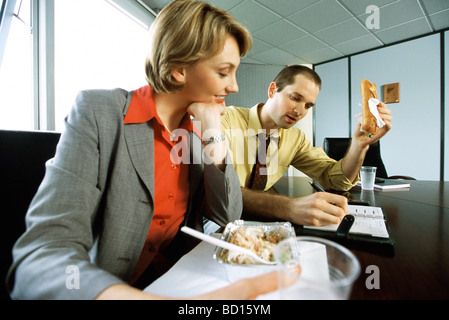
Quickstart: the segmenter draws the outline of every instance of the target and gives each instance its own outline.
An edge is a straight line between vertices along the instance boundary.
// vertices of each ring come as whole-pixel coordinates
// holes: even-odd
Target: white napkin
[[[373,98],[372,98],[368,100],[368,102],[369,108],[371,112],[375,117],[376,118],[378,127],[381,128],[385,125],[385,123],[381,118],[377,108],[377,106],[380,102],[380,100]]]
[[[323,244],[310,242],[311,243],[306,242],[301,245],[301,247],[299,251],[300,255],[300,264],[302,268],[300,277],[302,277],[311,280],[324,280],[329,279],[329,271],[326,248]]]
[[[368,103],[370,111],[374,116],[376,118],[378,127],[381,128],[385,125],[385,123],[381,118],[377,108],[377,106],[380,102],[380,100],[373,98],[372,98],[368,100]],[[357,121],[361,123],[362,123],[363,119],[363,117],[362,113],[359,113],[354,116]],[[360,131],[363,131],[361,128]],[[360,104],[359,104],[360,106],[362,105]]]

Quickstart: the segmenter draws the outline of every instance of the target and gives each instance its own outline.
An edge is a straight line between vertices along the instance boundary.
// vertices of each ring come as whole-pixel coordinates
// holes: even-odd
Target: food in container
[[[279,242],[289,237],[296,237],[295,232],[292,226],[289,222],[281,222],[265,223],[252,221],[236,220],[226,226],[225,230],[222,235],[221,239],[237,245],[251,250],[256,253],[259,257],[268,261],[274,261],[274,249]],[[259,264],[246,255],[217,247],[214,254],[214,258],[221,263],[241,265]]]

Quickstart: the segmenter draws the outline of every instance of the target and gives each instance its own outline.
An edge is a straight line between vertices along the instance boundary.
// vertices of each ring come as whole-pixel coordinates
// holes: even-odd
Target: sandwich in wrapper
[[[362,100],[362,123],[361,130],[369,137],[373,137],[377,132],[379,128],[385,124],[382,120],[377,110],[377,106],[380,102],[378,98],[376,85],[365,79],[364,78],[360,84]]]

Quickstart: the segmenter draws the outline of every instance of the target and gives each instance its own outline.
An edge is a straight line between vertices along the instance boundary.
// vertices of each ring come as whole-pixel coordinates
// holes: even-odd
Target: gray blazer
[[[16,243],[13,249],[13,263],[7,276],[7,284],[13,299],[92,299],[110,285],[128,282],[132,275],[145,241],[152,220],[154,187],[153,134],[152,122],[124,125],[123,120],[133,94],[120,89],[110,90],[95,90],[80,92],[66,121],[66,128],[62,135],[54,158],[47,162],[45,177],[29,208],[26,218],[27,230]],[[198,230],[202,230],[204,216],[222,226],[241,217],[242,199],[238,177],[229,159],[224,173],[213,165],[204,164],[201,160],[202,155],[191,152],[189,209],[184,223]],[[198,135],[191,134],[191,145],[202,145]]]

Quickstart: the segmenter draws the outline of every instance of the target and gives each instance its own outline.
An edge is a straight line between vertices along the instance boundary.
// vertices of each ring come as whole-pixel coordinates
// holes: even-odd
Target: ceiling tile
[[[275,46],[306,36],[307,34],[291,23],[285,20],[281,20],[258,31],[253,33],[254,37],[264,41]]]
[[[430,14],[429,18],[435,30],[441,30],[449,27],[449,10],[445,10],[431,15]]]
[[[282,65],[286,65],[296,63],[304,63],[302,62],[297,62],[299,61],[303,61],[296,56],[295,56],[287,52],[275,47],[271,49],[256,55],[252,56],[252,58],[265,63],[267,64]]]
[[[334,0],[324,0],[319,2],[314,5],[307,7],[306,9],[294,14],[287,17],[288,20],[296,24],[302,29],[312,33],[316,32],[338,23],[353,18],[339,3]]]
[[[249,53],[248,52],[248,57],[250,57],[265,51],[273,47],[272,46],[268,44],[253,37],[253,45]]]
[[[257,3],[253,1],[244,1],[229,11],[236,19],[247,27],[252,33],[257,31],[262,28],[275,22],[281,19],[281,17]]]
[[[248,57],[244,57],[241,59],[241,63],[252,64],[265,64],[265,63]]]
[[[293,63],[318,63],[338,58],[342,55],[354,54],[395,42],[404,40],[426,34],[431,32],[449,28],[449,0],[225,0],[205,0],[213,5],[228,11],[239,21],[248,27],[253,37],[253,48],[241,62],[285,65]],[[366,13],[366,8],[371,5],[379,6],[380,29],[369,30],[365,24],[367,19],[372,13]],[[141,1],[157,12],[173,0],[128,0],[132,1]]]
[[[365,13],[368,6],[375,5],[380,8],[388,4],[398,1],[399,0],[375,0],[377,1],[369,0],[356,0],[358,1],[350,0],[340,0],[340,1],[352,14],[357,15],[361,15]]]
[[[205,0],[209,3],[214,6],[218,7],[227,11],[231,10],[231,9],[239,4],[246,0],[225,0],[227,1],[219,0]]]
[[[305,8],[317,2],[317,0],[303,0],[299,1],[285,0],[255,0],[270,9],[285,17],[300,11]]]
[[[431,14],[439,12],[444,10],[449,9],[449,1],[445,0],[421,0],[425,9],[428,14]]]
[[[363,26],[355,19],[351,19],[340,23],[333,26],[314,33],[315,36],[324,42],[331,45],[342,42],[346,41],[363,36],[369,34],[368,30]]]
[[[279,47],[284,50],[296,56],[303,56],[304,54],[312,52],[325,48],[326,44],[312,36],[308,36],[280,45]]]
[[[306,54],[302,57],[310,63],[315,64],[320,62],[327,61],[343,57],[344,55],[341,53],[330,47],[326,47],[326,48],[313,52]]]
[[[380,29],[388,28],[402,24],[409,21],[417,19],[423,16],[423,12],[421,8],[416,0],[403,0],[401,1],[397,1],[391,4],[384,6],[379,9]],[[362,23],[365,23],[366,19],[373,13],[366,13],[359,16],[358,17]]]
[[[240,3],[247,0],[225,0],[227,1],[219,0],[204,0],[214,6],[221,8],[225,10],[229,10],[231,9]],[[174,0],[135,0],[137,1],[141,1],[154,10],[157,11],[161,9],[173,1]],[[128,0],[131,1],[133,0]]]
[[[432,31],[430,27],[425,18],[421,18],[411,22],[405,23],[398,26],[386,29],[379,29],[381,30],[374,33],[382,42],[386,44],[390,44],[396,42],[419,35],[429,33]]]
[[[372,34],[364,36],[334,45],[332,46],[336,49],[346,55],[348,55],[363,51],[381,46],[383,44],[377,40]]]

